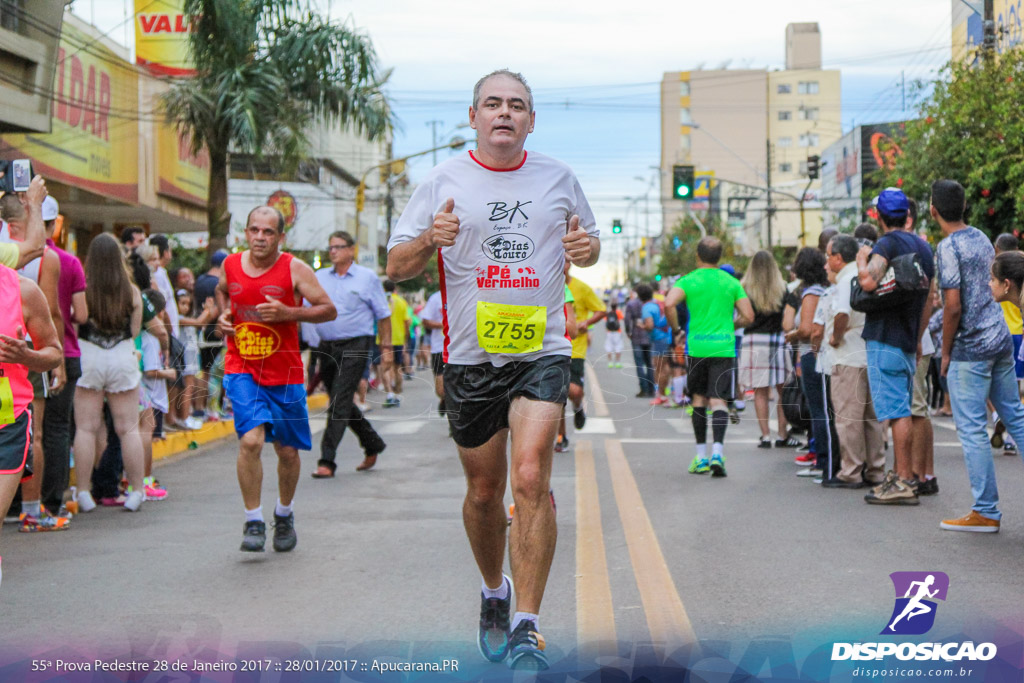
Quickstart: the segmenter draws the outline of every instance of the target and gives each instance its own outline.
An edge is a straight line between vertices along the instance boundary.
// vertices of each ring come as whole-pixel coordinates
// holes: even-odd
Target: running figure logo
[[[930,630],[934,623],[937,608],[936,599],[945,601],[949,585],[949,576],[942,572],[893,572],[890,577],[894,585],[896,596],[895,605],[888,624],[881,634],[920,635]]]

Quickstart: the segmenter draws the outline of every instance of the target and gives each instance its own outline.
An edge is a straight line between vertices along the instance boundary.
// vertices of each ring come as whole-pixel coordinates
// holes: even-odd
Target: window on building
[[[819,90],[819,83],[816,81],[798,82],[798,94],[818,94]]]
[[[792,138],[788,136],[778,138],[777,145],[779,147],[792,147]]]
[[[685,126],[692,124],[692,118],[691,113],[689,108],[680,108],[680,123]]]
[[[22,25],[21,17],[25,15],[24,0],[0,0],[0,27],[16,33],[21,33]]]
[[[801,120],[818,120],[820,111],[819,108],[801,108],[798,113],[798,118]]]
[[[781,84],[781,83],[777,85],[777,94],[789,94],[792,92],[792,88],[791,84]]]
[[[819,134],[808,133],[800,135],[799,142],[799,147],[819,147]]]
[[[792,119],[792,112],[787,110],[788,111],[778,111],[778,121],[788,121]]]
[[[690,81],[680,81],[680,96],[685,97],[690,95]]]
[[[783,173],[788,173],[792,172],[792,164],[787,162],[785,163],[780,163],[778,167],[778,172]]]

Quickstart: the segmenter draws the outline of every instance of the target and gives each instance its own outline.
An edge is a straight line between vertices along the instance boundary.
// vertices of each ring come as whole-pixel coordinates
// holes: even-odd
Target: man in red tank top
[[[279,495],[274,514],[275,525],[273,548],[280,553],[292,550],[297,543],[292,506],[300,470],[299,450],[312,449],[304,383],[305,375],[299,349],[298,322],[325,322],[336,318],[336,309],[309,265],[279,250],[284,240],[284,218],[275,208],[260,206],[248,214],[246,233],[249,250],[225,258],[216,296],[222,312],[220,324],[226,339],[224,390],[232,403],[240,446],[237,470],[246,515],[241,551],[262,552],[267,538],[260,500],[262,481],[261,453],[264,442],[272,442],[279,460],[278,475]],[[311,305],[303,306],[303,298]]]
[[[0,290],[7,294],[17,292],[20,306],[0,306],[0,510],[6,511],[11,504],[26,464],[32,437],[32,415],[29,409],[33,396],[33,388],[28,376],[28,371],[43,372],[56,368],[63,360],[61,345],[51,318],[48,304],[42,292],[36,284],[5,266],[0,266]],[[26,333],[33,339],[34,349],[25,342]]]

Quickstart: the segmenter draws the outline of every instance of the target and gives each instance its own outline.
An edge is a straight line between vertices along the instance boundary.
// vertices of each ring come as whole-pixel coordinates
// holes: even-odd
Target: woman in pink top
[[[32,431],[32,417],[29,408],[33,398],[33,388],[28,378],[28,371],[43,372],[56,368],[62,361],[61,348],[45,297],[37,285],[5,266],[0,266],[0,291],[17,294],[16,305],[0,306],[0,510],[7,510],[16,491],[27,461]],[[29,348],[25,341],[26,334],[31,336],[35,349]]]

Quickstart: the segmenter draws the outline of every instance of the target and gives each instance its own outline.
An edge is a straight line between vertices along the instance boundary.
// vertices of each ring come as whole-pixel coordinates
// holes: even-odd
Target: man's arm
[[[870,246],[863,246],[857,255],[858,281],[865,292],[873,292],[885,275],[888,268],[888,260],[879,254],[873,254]]]
[[[411,279],[422,272],[433,253],[442,247],[453,246],[459,232],[460,220],[454,213],[455,202],[453,198],[447,198],[444,210],[435,215],[432,225],[413,240],[397,245],[389,251],[386,271],[389,279],[395,282]]]
[[[734,328],[738,329],[747,327],[754,322],[754,313],[750,299],[745,297],[736,301],[735,307],[739,315],[734,319]]]
[[[30,348],[25,340],[26,330],[19,327],[13,337],[0,334],[0,362],[22,365],[34,372],[43,372],[55,369],[63,364],[63,352],[49,312],[48,304],[40,288],[28,278],[19,277],[22,314],[27,330],[33,341],[33,348]]]
[[[677,304],[685,300],[685,291],[680,287],[672,287],[667,296],[664,303],[665,309],[665,315],[671,329],[673,340],[679,343],[676,339],[681,330],[678,318]]]
[[[834,347],[841,345],[849,324],[849,315],[845,313],[837,313],[834,318],[833,329],[829,344]]]
[[[443,321],[435,321],[424,318],[421,318],[421,321],[424,327],[429,330],[439,329],[443,329]]]
[[[944,289],[943,324],[941,369],[942,376],[947,376],[954,339],[960,323],[962,313],[960,291],[959,289]]]
[[[76,292],[72,294],[72,319],[74,323],[83,324],[88,320],[88,309],[85,291],[80,292]]]
[[[46,242],[45,229],[41,214],[41,205],[47,194],[45,183],[41,176],[36,175],[32,180],[28,190],[21,198],[22,203],[27,213],[25,239],[18,243],[20,254],[18,262],[14,269],[19,269],[26,265],[33,260],[43,255]]]

